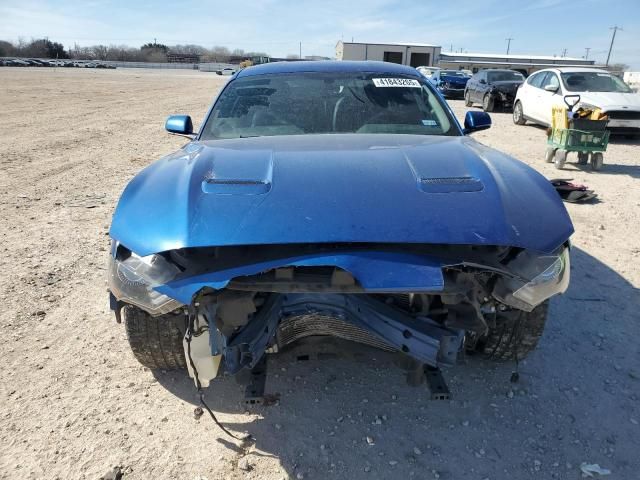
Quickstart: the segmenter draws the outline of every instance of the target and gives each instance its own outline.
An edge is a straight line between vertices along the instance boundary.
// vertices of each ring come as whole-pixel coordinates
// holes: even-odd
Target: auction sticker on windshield
[[[373,78],[372,81],[376,87],[400,87],[421,88],[421,84],[417,80],[413,79],[399,78]]]

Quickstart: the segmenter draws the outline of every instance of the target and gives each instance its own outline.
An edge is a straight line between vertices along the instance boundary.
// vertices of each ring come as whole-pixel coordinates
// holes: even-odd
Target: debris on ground
[[[587,186],[578,184],[571,183],[571,179],[552,179],[550,181],[558,193],[564,201],[572,203],[583,203],[594,199],[598,196],[593,190],[589,190]]]
[[[124,477],[124,473],[121,466],[115,466],[106,474],[99,479],[102,480],[120,480]]]
[[[580,465],[580,469],[584,477],[593,477],[596,475],[601,475],[603,476],[612,474],[610,473],[612,472],[608,469],[600,467],[598,464],[589,464],[584,462]]]

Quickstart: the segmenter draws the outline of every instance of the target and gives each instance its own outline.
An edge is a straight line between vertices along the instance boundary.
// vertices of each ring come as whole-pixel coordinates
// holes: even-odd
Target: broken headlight
[[[135,305],[153,315],[159,315],[171,312],[182,305],[180,302],[156,291],[154,287],[164,284],[173,279],[179,273],[179,269],[160,255],[152,255],[141,257],[114,242],[110,256],[108,273],[110,290],[118,301]]]
[[[514,277],[501,277],[496,283],[493,294],[500,302],[521,310],[530,311],[549,298],[557,294],[565,292],[568,287],[570,275],[570,260],[568,247],[562,246],[559,250],[550,255],[540,255],[526,250],[519,253],[508,265],[508,269],[513,272]]]

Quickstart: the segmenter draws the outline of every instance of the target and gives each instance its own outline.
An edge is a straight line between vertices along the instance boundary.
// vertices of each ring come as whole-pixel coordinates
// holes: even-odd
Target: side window
[[[559,85],[559,80],[556,74],[551,72],[548,72],[543,82],[542,83],[540,88],[544,88],[548,85],[551,85],[557,88],[559,88],[560,84]]]
[[[528,84],[537,88],[542,88],[542,84],[547,74],[547,72],[539,72],[541,73],[532,74],[527,81]]]

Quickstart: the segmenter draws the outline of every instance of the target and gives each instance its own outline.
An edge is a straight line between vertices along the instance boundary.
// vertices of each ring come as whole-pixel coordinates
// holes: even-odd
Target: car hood
[[[336,134],[266,137],[189,143],[179,151],[152,164],[137,175],[127,186],[115,210],[110,235],[141,256],[186,247],[268,244],[350,242],[507,245],[549,252],[567,240],[574,229],[560,198],[547,180],[528,166],[465,137],[363,134]]]
[[[623,109],[627,109],[633,111],[640,111],[640,94],[636,93],[610,92],[569,92],[567,93],[580,95],[580,103],[584,103],[598,107],[605,111]]]

